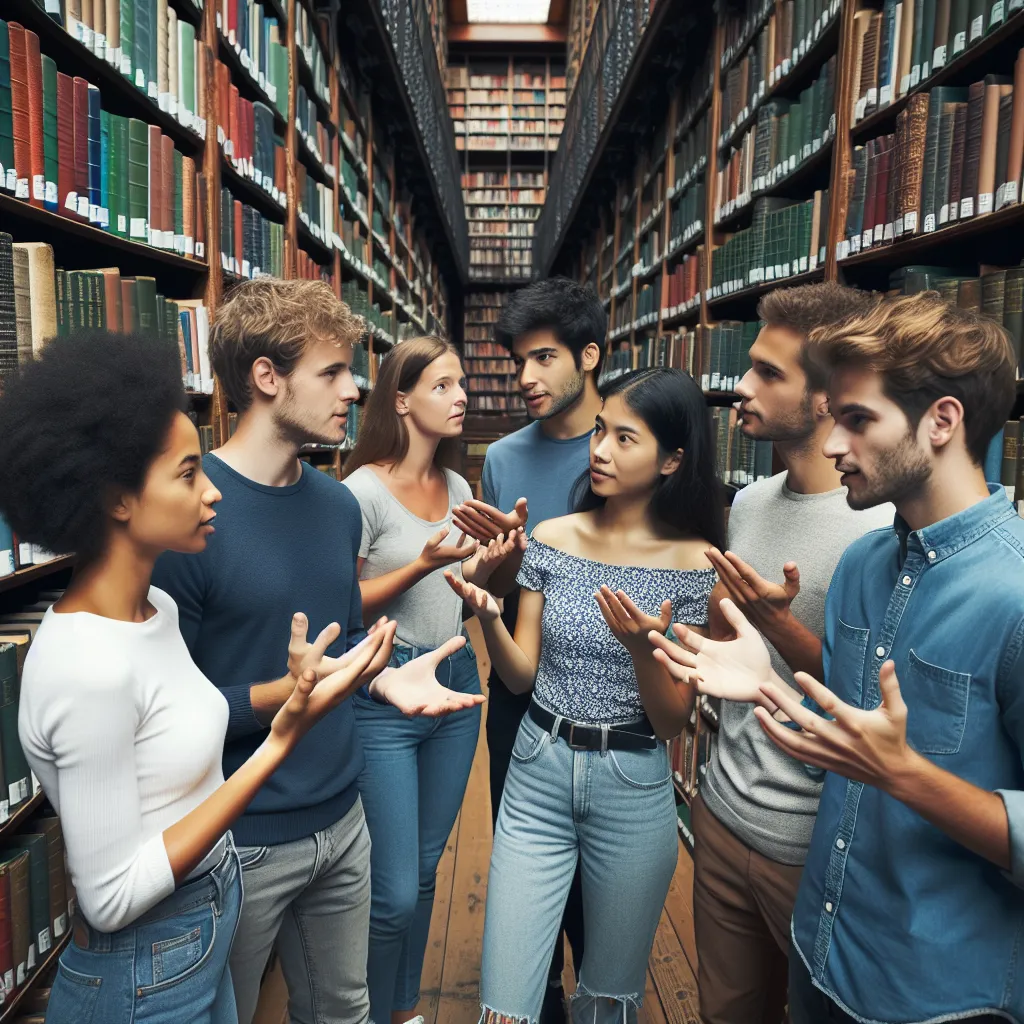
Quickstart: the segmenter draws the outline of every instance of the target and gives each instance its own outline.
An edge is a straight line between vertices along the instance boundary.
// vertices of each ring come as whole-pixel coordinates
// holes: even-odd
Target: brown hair
[[[866,312],[878,302],[879,295],[844,286],[834,282],[823,282],[794,287],[777,289],[766,294],[759,301],[757,315],[766,325],[788,329],[804,340],[816,329]],[[825,391],[827,380],[823,369],[810,358],[806,344],[801,349],[800,364],[806,375],[808,391]]]
[[[407,393],[413,389],[428,366],[446,353],[458,354],[458,350],[451,344],[435,336],[431,335],[405,340],[395,346],[381,362],[374,387],[367,400],[357,443],[345,462],[343,479],[365,464],[394,465],[407,455],[409,440],[408,427],[395,408],[398,392]],[[459,438],[445,438],[440,441],[435,456],[435,465],[442,467],[455,467],[459,452]]]
[[[335,296],[330,286],[323,281],[287,280],[266,277],[238,284],[217,311],[210,333],[210,354],[213,367],[227,396],[240,413],[252,404],[251,370],[255,359],[266,358],[284,375],[290,373],[310,342],[329,341],[337,345],[356,343],[366,328],[364,321]]]
[[[859,366],[881,374],[884,393],[903,410],[913,430],[925,412],[938,398],[953,396],[963,405],[966,448],[974,462],[982,466],[990,440],[1005,422],[1015,399],[1016,359],[1008,333],[994,321],[945,302],[936,292],[922,292],[915,295],[886,300],[862,315],[838,325],[820,328],[811,334],[812,357],[828,374],[843,366]]]

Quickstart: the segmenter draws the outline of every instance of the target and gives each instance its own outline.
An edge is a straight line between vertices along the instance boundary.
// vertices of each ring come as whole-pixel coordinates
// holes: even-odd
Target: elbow
[[[105,900],[99,899],[99,893],[79,892],[77,893],[80,912],[93,928],[104,933],[113,933],[125,928],[138,918],[147,908],[134,907],[131,902],[121,898],[123,894],[118,893]]]
[[[654,733],[657,739],[666,743],[680,736],[685,726],[685,719],[679,719],[678,721],[651,723],[654,729]]]

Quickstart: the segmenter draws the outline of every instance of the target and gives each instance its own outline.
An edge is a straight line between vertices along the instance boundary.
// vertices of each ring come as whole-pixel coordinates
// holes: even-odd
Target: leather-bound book
[[[0,980],[6,993],[13,993],[16,986],[16,980],[12,938],[12,908],[11,895],[12,883],[9,863],[0,858]]]
[[[18,363],[17,328],[14,282],[13,247],[12,235],[0,231],[0,387],[5,376],[12,374],[17,371]]]
[[[0,192],[6,191],[13,192],[16,181],[14,174],[14,147],[12,109],[10,48],[8,25],[6,21],[0,20]],[[8,172],[12,178],[8,184]]]
[[[177,16],[174,8],[169,6],[167,13],[168,54],[167,59],[168,87],[168,103],[172,113],[177,114],[177,99],[179,92],[179,59],[178,55],[179,37]]]
[[[122,328],[125,333],[131,333],[139,330],[138,306],[137,297],[137,286],[134,278],[121,278],[121,298]]]
[[[210,254],[207,250],[207,212],[208,194],[206,178],[197,172],[195,178],[196,199],[195,204],[195,255],[198,260],[214,260],[217,254]]]
[[[77,214],[80,219],[88,220],[90,187],[89,164],[89,83],[84,79],[76,76],[73,80],[74,104],[74,160],[73,171],[78,204]]]
[[[31,301],[27,253],[15,245],[13,249],[15,309],[17,344],[17,358],[19,366],[25,366],[32,361],[32,336]]]
[[[173,249],[174,223],[174,201],[175,195],[174,168],[175,152],[173,140],[170,136],[161,136],[161,225],[162,235],[160,243],[160,247],[168,250]]]
[[[901,173],[896,214],[901,237],[918,233],[923,230],[923,219],[921,215],[922,199],[922,187],[928,120],[929,99],[926,93],[914,93],[908,98],[907,105],[900,115],[905,118],[903,146],[904,150],[901,159]]]
[[[879,63],[881,44],[881,35],[885,21],[883,12],[871,12],[871,16],[864,40],[864,51],[861,70],[861,94],[865,99],[865,116],[877,110],[878,104],[879,80]]]
[[[28,197],[30,203],[40,208],[45,207],[45,159],[44,155],[42,67],[38,36],[34,32],[26,30],[24,35],[27,66],[29,130],[29,152],[30,160],[29,173],[30,193]]]
[[[184,158],[180,151],[173,149],[173,187],[172,204],[173,236],[172,240],[174,250],[180,255],[184,255],[184,238],[185,234],[184,225]]]
[[[161,109],[168,110],[170,89],[169,80],[169,72],[168,5],[167,0],[156,0],[156,23],[155,30],[157,59],[156,64],[157,99]]]
[[[1002,86],[999,99],[998,122],[996,144],[995,177],[995,209],[1000,209],[1009,202],[1008,193],[1009,156],[1012,127],[1014,95],[1012,85]]]
[[[105,322],[107,330],[113,332],[121,332],[124,328],[122,301],[122,282],[119,268],[103,268],[98,272],[102,276],[103,296],[103,302],[105,313]]]
[[[7,851],[0,855],[0,862],[6,866],[10,884],[10,923],[15,989],[20,989],[27,979],[29,970],[29,958],[31,934],[31,912],[29,878],[29,853]]]
[[[148,241],[149,196],[149,141],[147,124],[141,120],[130,118],[128,127],[129,139],[128,181],[129,237],[137,241]]]
[[[970,10],[971,0],[950,0],[949,37],[947,55],[947,63],[951,61],[966,49],[969,32]]]
[[[241,273],[244,256],[244,229],[243,204],[237,200],[232,200],[232,229],[233,233],[232,246],[235,259],[235,273]]]
[[[957,296],[957,304],[959,308],[976,313],[981,313],[981,287],[980,278],[964,278],[959,281]]]
[[[874,231],[874,245],[893,240],[892,231],[894,219],[891,188],[895,139],[894,135],[887,135],[879,138],[877,182],[875,198]]]
[[[1017,359],[1018,379],[1020,375],[1020,368],[1024,351],[1024,267],[1017,266],[1007,270],[1005,282],[1003,324],[1012,338]],[[1024,499],[1024,490],[1017,496]]]
[[[918,0],[902,0],[900,16],[899,50],[898,65],[898,77],[895,84],[894,96],[901,96],[906,94],[910,87],[912,78],[913,47],[915,12]]]
[[[56,64],[48,55],[41,56],[43,132],[44,162],[44,206],[53,213],[59,210],[59,191],[58,187],[59,175],[58,106],[57,86],[58,74]]]
[[[980,279],[981,295],[981,313],[1002,326],[1004,319],[1006,269],[991,270],[982,274]]]
[[[53,248],[44,242],[14,243],[15,252],[21,251],[24,255],[28,274],[31,309],[31,335],[29,347],[29,357],[39,356],[48,341],[57,335],[57,304],[55,288],[55,269]]]
[[[152,42],[151,34],[154,30],[152,23],[151,0],[134,0],[135,11],[133,65],[133,75],[136,86],[148,94],[148,83],[151,78],[150,65]]]
[[[38,832],[12,836],[1,856],[28,854],[28,862],[30,943],[29,950],[29,970],[34,969],[52,946],[52,934],[49,916],[49,896],[48,853],[46,837]]]
[[[31,821],[33,830],[46,836],[47,842],[51,928],[55,942],[62,938],[68,930],[68,915],[67,882],[65,865],[64,842],[59,820],[56,816],[44,815]]]
[[[1013,87],[1013,103],[1009,144],[1005,193],[1007,203],[1016,203],[1022,199],[1020,192],[1022,173],[1024,173],[1024,50],[1020,50],[1014,66]]]
[[[1008,78],[988,74],[983,83],[980,125],[968,123],[968,160],[977,152],[977,168],[975,177],[967,177],[967,182],[973,181],[974,213],[978,215],[993,212],[995,205],[996,168],[1000,98],[1004,93],[1008,94],[1013,90]],[[977,141],[972,140],[972,133],[977,130]]]
[[[949,38],[952,0],[936,0],[934,31],[932,43],[932,72],[946,64],[949,58]]]
[[[959,220],[960,212],[960,205],[963,183],[969,103],[957,104],[954,117],[951,150],[952,155],[949,172],[948,207],[948,218],[950,222]]]
[[[186,156],[182,160],[182,213],[184,244],[184,255],[189,256],[195,256],[196,225],[195,220],[196,192],[195,170],[194,163],[191,158]]]
[[[67,215],[77,215],[77,198],[74,169],[75,159],[74,134],[74,98],[73,81],[71,77],[58,72],[57,82],[58,201],[60,211]]]
[[[966,104],[967,90],[953,87],[935,87],[929,92],[928,128],[922,201],[922,216],[925,230],[935,230],[949,221],[948,200],[952,137],[956,105],[960,103]]]
[[[31,138],[29,104],[29,77],[25,28],[14,21],[8,23],[10,51],[13,138],[15,178],[15,193],[18,198],[28,200],[30,195],[30,170],[32,162],[30,152]]]
[[[162,224],[163,194],[161,131],[157,126],[149,125],[147,129],[148,137],[148,189],[147,194],[148,202],[147,209],[148,237],[149,244],[156,245],[155,240],[163,229]]]

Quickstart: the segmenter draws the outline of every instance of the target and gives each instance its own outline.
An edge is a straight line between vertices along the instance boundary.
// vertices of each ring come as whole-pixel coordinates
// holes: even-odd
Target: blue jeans
[[[371,1021],[388,1024],[393,1011],[412,1011],[417,1003],[433,903],[437,865],[460,808],[475,753],[480,723],[480,707],[459,711],[443,718],[407,717],[390,705],[381,704],[357,694],[352,699],[366,762],[359,784],[371,840],[371,902],[367,975]],[[439,667],[436,678],[455,692],[480,693],[476,657],[469,643]],[[397,647],[391,664],[396,667],[422,652]]]
[[[238,857],[229,835],[225,855],[215,869],[183,885],[128,927],[113,933],[98,932],[78,914],[74,921],[74,939],[62,953],[46,1011],[47,1024],[219,1024],[236,1024],[237,1016],[228,960],[242,902],[242,885]]]
[[[486,907],[481,986],[482,1022],[509,1021],[536,1024],[540,1013],[554,944],[577,861],[581,862],[585,940],[578,987],[572,1001],[572,1020],[578,1024],[634,1023],[643,998],[649,956],[678,855],[676,815],[666,746],[660,742],[653,751],[574,751],[524,716],[512,753],[492,849]]]

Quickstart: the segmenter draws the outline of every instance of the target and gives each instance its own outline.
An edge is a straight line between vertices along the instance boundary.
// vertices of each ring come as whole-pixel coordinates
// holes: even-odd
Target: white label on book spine
[[[847,253],[856,253],[860,251],[861,248],[862,234],[855,234],[852,238],[848,240],[847,249]]]
[[[943,204],[940,209],[938,221],[940,225],[946,224],[950,218],[950,208],[948,204]]]
[[[132,239],[139,239],[146,240],[148,236],[147,226],[145,218],[136,218],[134,217],[130,219],[130,229],[129,234]]]
[[[107,60],[113,67],[119,69],[120,67],[122,56],[122,52],[121,47],[107,47]]]
[[[904,228],[904,233],[916,233],[917,229],[918,215],[917,211],[910,211],[905,214],[903,226]]]
[[[984,33],[984,16],[978,16],[971,22],[970,39],[972,42],[976,39],[981,37]]]
[[[88,209],[88,216],[91,223],[100,223],[100,210],[99,205],[90,203]]]
[[[184,254],[184,235],[180,234],[173,234],[173,250],[179,254]]]
[[[236,47],[236,34],[234,29],[229,29],[228,34],[228,40],[232,47]]]
[[[0,800],[0,822],[5,822],[10,817],[9,802],[8,800]],[[14,571],[12,566],[11,572]]]
[[[44,192],[44,201],[47,205],[56,206],[58,202],[58,187],[56,182],[46,180]]]
[[[27,178],[18,178],[16,181],[15,192],[16,198],[21,199],[28,200],[30,196],[30,190],[29,179]]]
[[[5,187],[7,191],[14,193],[17,187],[17,179],[16,172],[12,167],[6,171],[5,182]]]
[[[81,41],[91,52],[94,47],[94,33],[92,29],[83,24],[80,26],[81,30]]]
[[[33,970],[36,964],[37,960],[36,944],[33,942],[29,944],[27,959],[27,967],[29,971]]]
[[[994,208],[994,200],[993,193],[983,193],[978,195],[978,215],[992,212]]]
[[[158,105],[161,111],[168,112],[170,107],[170,96],[169,92],[160,92],[158,95]]]
[[[901,76],[899,88],[899,94],[902,95],[907,92],[910,87],[911,78],[911,74],[908,73]]]
[[[801,256],[800,261],[799,272],[806,272],[808,269],[808,256]]]
[[[967,197],[961,198],[959,208],[959,218],[963,219],[974,215],[974,197]]]
[[[879,104],[882,106],[886,106],[890,104],[891,100],[891,88],[889,85],[881,86]]]
[[[110,220],[109,209],[101,206],[99,209],[99,224],[105,229],[109,229]]]
[[[48,927],[43,929],[38,933],[37,940],[40,952],[44,954],[51,948],[50,928]]]
[[[123,76],[131,77],[132,71],[131,56],[123,52],[120,63],[120,71]]]
[[[1002,23],[1004,19],[1004,0],[996,0],[991,9],[989,27]]]
[[[252,274],[251,273],[250,261],[243,259],[242,264],[242,276],[247,278],[251,278]]]
[[[1016,204],[1018,201],[1018,182],[1016,180],[1007,182],[1003,187],[1005,195],[1004,200],[1006,204]]]
[[[893,222],[893,237],[897,238],[903,235],[904,229],[904,220],[902,216],[900,216]]]
[[[921,65],[918,64],[913,66],[910,76],[910,87],[914,88],[920,83],[922,75],[922,70]]]
[[[259,71],[258,75],[258,79],[260,87],[264,90],[266,89],[266,80],[265,75],[263,71]]]
[[[12,805],[16,805],[20,800],[20,780],[10,784],[8,788],[9,794],[9,803]]]
[[[195,245],[193,237],[185,235],[183,241],[183,247],[185,255],[190,256],[195,255]]]
[[[135,83],[136,87],[145,90],[146,86],[145,74],[143,69],[137,68],[135,71]]]
[[[961,52],[966,48],[967,36],[966,32],[959,32],[954,36],[953,51],[954,56]]]
[[[887,222],[884,227],[884,231],[882,239],[885,242],[893,241],[895,236],[894,229],[894,222]]]
[[[876,224],[873,229],[873,233],[872,238],[873,242],[880,242],[883,240],[884,224]]]
[[[105,35],[97,31],[94,36],[94,44],[93,49],[96,56],[105,61],[107,58],[107,48]]]
[[[924,219],[924,224],[923,229],[924,233],[930,233],[936,230],[936,218],[934,214],[927,214]]]
[[[1022,8],[1024,8],[1024,0],[1009,0],[1009,4],[1007,8],[1008,12],[1012,12]]]
[[[78,216],[88,218],[90,217],[90,207],[89,198],[85,196],[78,196]]]
[[[60,938],[67,930],[67,914],[61,914],[54,922],[54,934],[55,938]]]
[[[783,59],[782,66],[782,76],[789,74],[791,67],[791,61],[789,57]]]
[[[118,221],[117,230],[119,234],[127,234],[127,219],[126,215],[120,214],[118,216]]]
[[[45,180],[43,175],[32,175],[32,194],[34,199],[42,202],[45,198]]]

